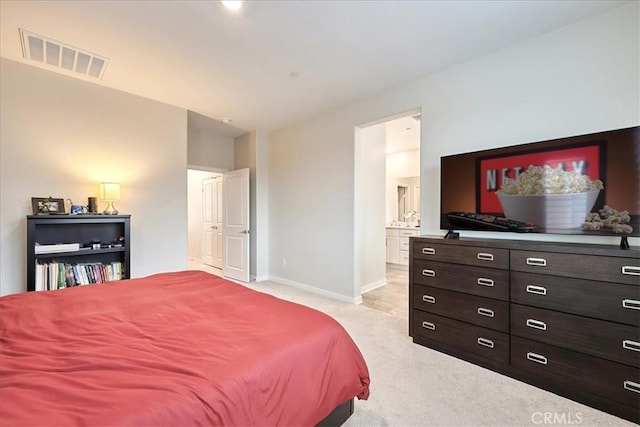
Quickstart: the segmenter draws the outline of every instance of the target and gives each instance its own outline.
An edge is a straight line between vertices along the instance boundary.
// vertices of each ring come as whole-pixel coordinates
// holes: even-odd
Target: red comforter
[[[18,294],[0,298],[0,426],[27,425],[154,425],[313,425],[329,414],[334,408],[355,396],[366,400],[369,392],[368,370],[361,353],[343,328],[332,318],[315,310],[270,296],[203,272],[187,271],[162,274],[110,284],[85,286],[56,291]]]

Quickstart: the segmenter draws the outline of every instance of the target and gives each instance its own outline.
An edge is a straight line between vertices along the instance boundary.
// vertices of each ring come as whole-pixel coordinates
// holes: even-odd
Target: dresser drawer
[[[432,287],[414,285],[413,298],[413,307],[422,310],[481,326],[506,332],[509,332],[509,302],[502,301],[454,292]]]
[[[430,313],[415,310],[413,318],[414,323],[413,328],[414,334],[422,338],[439,342],[455,348],[465,353],[470,353],[477,356],[507,364],[509,360],[509,338],[508,334],[458,321]]]
[[[511,334],[517,336],[580,352],[640,368],[640,331],[637,327],[594,319],[542,309],[513,304],[511,304]]]
[[[588,280],[519,272],[511,272],[511,301],[516,303],[550,309],[638,326],[640,322],[640,286],[624,285],[605,282],[599,282]]]
[[[448,262],[453,263],[505,269],[509,269],[509,249],[486,248],[469,246],[448,245],[428,242],[417,239],[412,239],[414,258]]]
[[[640,286],[640,260],[632,258],[622,258],[590,255],[511,250],[511,270],[578,278],[589,278],[590,280],[603,281]]]
[[[556,382],[583,392],[592,393],[638,409],[640,395],[640,370],[630,366],[612,362],[572,351],[512,336],[511,341],[511,365],[542,379]]]
[[[414,283],[451,290],[507,301],[509,300],[509,270],[504,270],[471,266],[458,265],[424,260],[414,260],[412,278]]]

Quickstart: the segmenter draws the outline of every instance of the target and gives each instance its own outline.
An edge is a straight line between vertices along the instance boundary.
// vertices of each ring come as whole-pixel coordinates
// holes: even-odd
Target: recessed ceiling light
[[[242,6],[242,1],[238,0],[222,0],[221,2],[226,8],[230,10],[235,11],[239,10]]]

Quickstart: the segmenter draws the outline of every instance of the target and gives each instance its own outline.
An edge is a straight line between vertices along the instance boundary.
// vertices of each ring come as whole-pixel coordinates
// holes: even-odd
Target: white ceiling
[[[22,28],[108,58],[110,62],[99,84],[181,107],[215,119],[232,118],[229,136],[239,135],[245,130],[277,128],[377,92],[559,28],[624,4],[629,1],[599,0],[369,1],[246,1],[239,13],[230,13],[217,1],[128,0],[124,1],[24,1],[0,0],[0,56],[24,62],[17,28]],[[299,78],[290,77],[291,72],[299,72]]]
[[[418,113],[417,115],[407,116],[391,120],[384,123],[386,136],[386,153],[389,154],[403,151],[420,149],[420,122],[421,118]]]

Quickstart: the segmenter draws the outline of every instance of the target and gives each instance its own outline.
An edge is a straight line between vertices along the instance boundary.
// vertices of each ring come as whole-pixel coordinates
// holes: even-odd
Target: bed
[[[184,271],[160,274],[108,284],[83,286],[47,292],[32,292],[0,297],[0,425],[101,425],[187,426],[192,425],[299,425],[340,424],[353,412],[353,398],[367,399],[369,394],[369,374],[365,360],[354,342],[338,322],[321,312],[259,292],[202,271]]]

